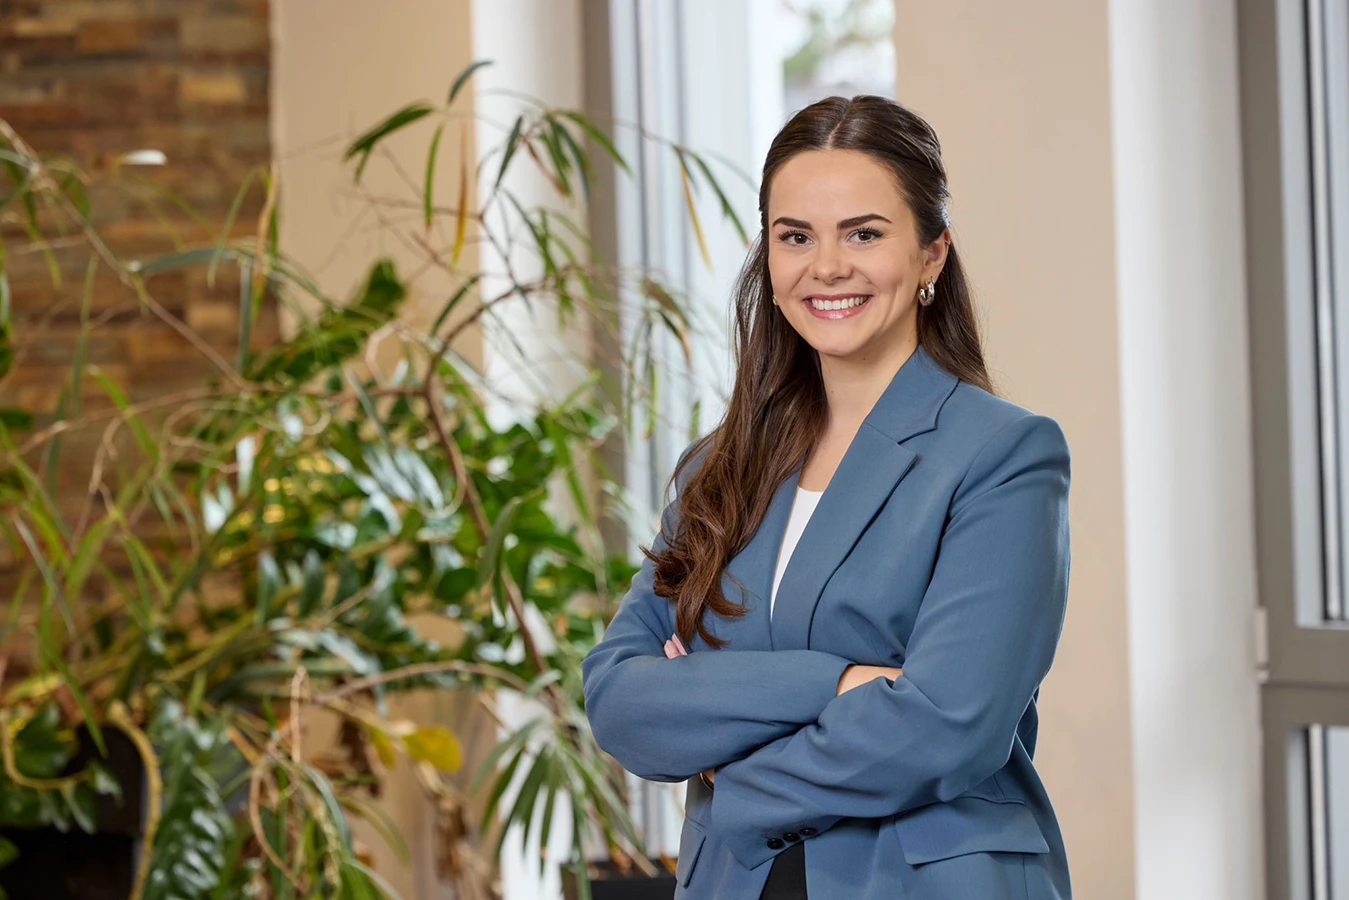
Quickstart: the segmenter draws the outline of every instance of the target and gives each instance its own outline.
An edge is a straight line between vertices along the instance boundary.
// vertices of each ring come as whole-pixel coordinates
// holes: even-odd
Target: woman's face
[[[939,276],[946,254],[948,234],[926,247],[921,246],[914,218],[889,169],[860,151],[830,149],[798,153],[780,168],[770,184],[768,209],[769,271],[778,310],[828,365],[829,360],[867,364],[912,351],[917,345],[916,305],[918,287]]]

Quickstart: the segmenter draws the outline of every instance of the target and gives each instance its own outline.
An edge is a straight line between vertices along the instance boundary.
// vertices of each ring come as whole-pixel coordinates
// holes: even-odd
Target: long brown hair
[[[696,631],[711,647],[725,644],[705,627],[706,612],[730,619],[744,614],[744,607],[728,600],[720,587],[724,567],[755,535],[779,486],[795,469],[802,467],[827,423],[827,404],[817,353],[782,316],[773,314],[768,264],[768,196],[773,177],[790,158],[809,150],[842,149],[862,151],[891,170],[914,216],[923,247],[937,239],[947,227],[949,193],[938,139],[927,122],[895,101],[865,94],[851,99],[832,97],[816,102],[794,115],[774,138],[764,164],[758,202],[761,229],[734,287],[736,374],[724,420],[685,455],[671,481],[696,459],[702,461],[679,493],[677,534],[662,534],[666,546],[658,553],[646,552],[655,564],[655,593],[675,603],[677,631],[687,643]],[[934,302],[917,310],[918,341],[936,363],[961,380],[992,392],[967,282],[956,249],[952,245],[937,283]]]

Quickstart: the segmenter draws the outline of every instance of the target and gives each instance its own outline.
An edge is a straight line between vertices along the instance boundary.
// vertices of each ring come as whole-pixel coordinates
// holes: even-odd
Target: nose
[[[831,242],[822,240],[817,251],[814,255],[813,266],[815,277],[823,283],[829,284],[848,277],[850,273],[850,266],[845,253]]]

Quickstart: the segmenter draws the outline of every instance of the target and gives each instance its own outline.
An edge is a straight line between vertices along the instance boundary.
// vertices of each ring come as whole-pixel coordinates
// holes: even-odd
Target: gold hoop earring
[[[780,305],[778,300],[775,294],[771,297],[773,305],[778,306]]]
[[[920,288],[918,295],[918,299],[921,305],[925,307],[930,305],[935,300],[935,280],[929,280],[926,286]]]

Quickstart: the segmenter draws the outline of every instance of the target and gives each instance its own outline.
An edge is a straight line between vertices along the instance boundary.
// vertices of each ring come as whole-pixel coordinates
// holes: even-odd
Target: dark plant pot
[[[120,805],[111,797],[97,797],[95,834],[87,834],[76,826],[64,834],[53,828],[7,829],[5,835],[18,849],[18,858],[0,871],[0,884],[13,900],[125,900],[131,893],[143,824],[144,765],[133,743],[122,733],[106,727],[103,732],[109,755],[104,761],[83,729],[79,734],[79,750],[66,772],[79,772],[92,760],[99,760],[121,786],[123,797]]]
[[[597,870],[591,877],[591,891],[593,900],[669,900],[675,894],[676,878],[665,870],[659,860],[651,860],[659,872],[656,876],[650,877],[637,872],[627,874],[619,873],[609,861],[592,864],[592,869]],[[578,900],[579,894],[574,875],[565,869],[562,874],[563,900]]]

